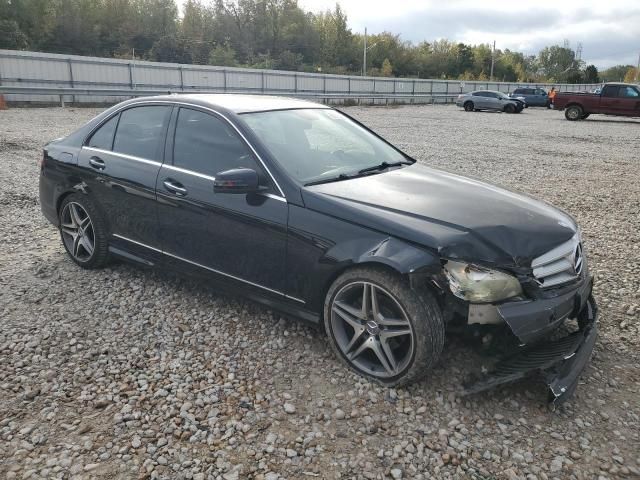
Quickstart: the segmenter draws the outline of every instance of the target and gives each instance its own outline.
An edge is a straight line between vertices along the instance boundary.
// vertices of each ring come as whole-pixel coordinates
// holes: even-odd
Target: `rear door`
[[[207,110],[179,107],[172,117],[166,151],[167,161],[161,168],[156,185],[160,231],[163,250],[175,266],[213,272],[257,287],[263,292],[282,293],[285,286],[285,257],[287,233],[288,204],[280,191],[246,142],[225,118]],[[213,183],[216,173],[235,168],[251,168],[258,172],[263,186],[268,187],[263,194],[246,194],[214,193]]]
[[[492,103],[488,94],[489,92],[484,91],[480,91],[473,94],[473,100],[474,104],[477,109],[488,109],[493,108]]]
[[[618,92],[618,97],[620,102],[619,107],[620,107],[619,112],[621,115],[636,116],[640,116],[640,92],[637,87],[625,85],[627,86],[620,86]]]
[[[172,107],[167,105],[146,105],[130,107],[114,115],[95,130],[85,143],[79,155],[79,166],[87,172],[86,179],[87,189],[106,215],[112,237],[110,243],[138,253],[145,257],[157,257],[159,245],[155,193],[155,183],[162,161],[166,130]]]
[[[596,105],[588,109],[590,113],[617,114],[622,110],[621,103],[621,99],[618,97],[619,85],[606,85],[603,89],[600,98],[600,102],[597,108],[592,108]]]

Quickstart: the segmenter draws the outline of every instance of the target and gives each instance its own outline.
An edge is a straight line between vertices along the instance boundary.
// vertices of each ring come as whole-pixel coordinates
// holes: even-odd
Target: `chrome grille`
[[[543,288],[547,288],[555,286],[575,280],[581,274],[585,261],[580,236],[578,232],[573,238],[544,254],[536,258],[532,262],[533,275]]]

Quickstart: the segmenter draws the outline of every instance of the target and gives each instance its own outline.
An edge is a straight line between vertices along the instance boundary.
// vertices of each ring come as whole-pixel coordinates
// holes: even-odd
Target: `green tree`
[[[581,65],[576,59],[575,52],[570,48],[553,45],[555,46],[546,47],[538,54],[538,62],[542,74],[548,81],[555,82],[568,82],[572,79],[577,79],[581,78]]]
[[[584,79],[586,83],[598,83],[601,81],[600,80],[597,67],[594,65],[590,65],[585,68],[584,77]]]
[[[382,76],[389,77],[393,76],[393,68],[391,63],[388,58],[385,58],[382,64],[381,72]]]
[[[237,66],[236,52],[230,45],[227,44],[223,45],[218,45],[212,49],[209,58],[208,63],[212,65],[227,66]]]
[[[17,22],[13,20],[0,20],[0,48],[7,49],[26,49],[28,46],[28,38],[21,30]]]

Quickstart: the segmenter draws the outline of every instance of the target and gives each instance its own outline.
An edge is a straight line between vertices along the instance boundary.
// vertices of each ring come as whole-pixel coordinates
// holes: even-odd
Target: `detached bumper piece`
[[[501,360],[494,366],[493,370],[481,378],[464,385],[463,395],[470,395],[491,389],[498,386],[534,376],[541,378],[547,385],[549,389],[549,401],[552,408],[562,403],[572,395],[578,383],[579,377],[590,359],[597,334],[597,306],[591,295],[578,316],[579,330],[559,339],[546,341],[524,348],[516,353]]]

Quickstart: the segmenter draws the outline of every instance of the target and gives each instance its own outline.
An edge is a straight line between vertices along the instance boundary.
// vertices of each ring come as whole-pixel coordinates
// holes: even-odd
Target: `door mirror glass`
[[[214,184],[214,193],[228,193],[243,194],[259,192],[267,188],[259,186],[259,175],[255,170],[246,168],[240,168],[223,171],[216,174]]]

